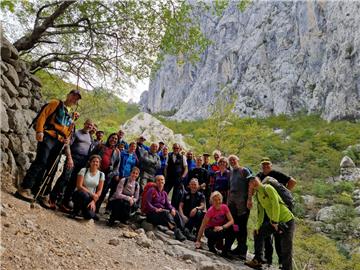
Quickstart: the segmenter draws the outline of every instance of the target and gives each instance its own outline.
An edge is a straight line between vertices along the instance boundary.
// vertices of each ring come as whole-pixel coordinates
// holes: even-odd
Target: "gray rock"
[[[29,117],[29,115],[26,115],[27,110],[7,110],[7,113],[9,117],[9,125],[11,129],[16,130],[17,134],[26,134],[28,129],[28,124],[29,122],[25,119]]]
[[[1,57],[3,61],[6,61],[11,58],[14,59],[18,59],[18,56],[19,54],[17,50],[6,38],[2,37],[1,40]]]
[[[305,207],[308,209],[313,209],[315,205],[316,201],[316,197],[311,195],[305,195],[301,196],[304,202]]]
[[[355,209],[356,214],[359,216],[360,216],[360,206],[357,206]]]
[[[354,168],[356,167],[355,164],[351,158],[347,156],[344,156],[341,161],[340,164],[340,168]]]
[[[7,68],[8,66],[8,70],[5,74],[6,76],[12,84],[16,87],[18,87],[20,83],[18,75],[14,67],[10,64],[6,63]]]
[[[316,216],[316,220],[319,221],[325,222],[329,222],[335,217],[336,213],[336,211],[337,207],[335,206],[327,206],[329,207],[325,207],[319,210]]]
[[[2,72],[3,73],[4,73],[8,71],[8,67],[6,66],[4,62],[0,61],[0,69]]]
[[[185,260],[189,260],[188,259],[198,263],[202,261],[209,261],[209,257],[208,257],[205,255],[189,249],[186,247],[178,245],[174,245],[172,248],[172,250],[177,258],[178,257],[179,257]]]
[[[206,260],[202,261],[200,261],[197,265],[197,270],[230,270],[235,269],[230,265],[225,264],[218,262],[214,262]]]
[[[136,229],[135,232],[138,234],[145,234],[145,230],[142,228],[138,228],[140,229]]]
[[[3,150],[3,151],[8,148],[9,142],[9,140],[6,135],[2,134],[0,134],[0,140],[1,146],[1,150]]]
[[[195,9],[194,14],[200,22],[201,29],[212,42],[200,56],[200,60],[192,65],[189,61],[179,65],[180,57],[167,56],[151,81],[147,92],[141,96],[140,105],[143,111],[152,112],[172,112],[172,119],[197,119],[211,116],[215,102],[227,96],[232,96],[235,100],[234,113],[240,116],[262,117],[270,115],[291,114],[302,111],[309,113],[320,113],[325,120],[344,119],[360,119],[359,75],[358,66],[360,55],[357,50],[360,46],[360,17],[355,14],[360,14],[360,7],[357,1],[311,1],[252,1],[243,13],[237,7],[237,1],[232,1],[220,17],[211,10]]]
[[[12,107],[12,100],[7,92],[4,87],[1,87],[1,99],[4,104],[6,108]]]
[[[34,85],[38,87],[42,87],[42,83],[41,83],[40,79],[35,76],[31,74],[30,73],[29,79],[30,77],[30,80]]]
[[[0,124],[1,128],[1,132],[8,132],[9,130],[9,121],[6,108],[3,102],[4,101],[0,101],[0,117],[1,121]]]
[[[114,237],[115,238],[111,238],[108,243],[111,245],[116,246],[118,246],[120,244],[120,240],[118,238]]]
[[[22,97],[29,97],[30,93],[30,92],[27,88],[23,87],[19,87],[18,90],[19,96]]]
[[[16,134],[12,134],[8,136],[9,140],[9,147],[13,153],[17,153],[17,154],[21,152],[22,151],[21,146],[21,140]]]
[[[145,220],[141,223],[141,227],[146,231],[154,231],[155,229],[155,227],[150,223]]]
[[[169,249],[164,249],[164,253],[167,255],[172,256],[170,257],[175,257],[175,253],[171,250]]]
[[[22,106],[18,98],[12,98],[12,106],[10,108],[14,110],[18,110],[22,109]]]
[[[141,246],[146,248],[150,248],[152,245],[152,240],[148,238],[144,235],[142,235],[137,239],[136,243]]]
[[[153,231],[148,231],[147,233],[146,231],[146,236],[150,239],[152,240],[156,240],[157,238],[154,233]]]
[[[25,152],[21,152],[17,155],[16,159],[16,163],[19,164],[19,168],[23,171],[26,171],[30,166],[30,162],[29,158]]]
[[[19,99],[20,105],[21,105],[23,109],[28,109],[30,107],[30,103],[28,98],[24,97],[23,97]]]
[[[4,88],[7,92],[10,97],[17,97],[18,95],[18,91],[17,91],[15,86],[13,84],[6,76],[2,76],[2,80],[4,81]]]

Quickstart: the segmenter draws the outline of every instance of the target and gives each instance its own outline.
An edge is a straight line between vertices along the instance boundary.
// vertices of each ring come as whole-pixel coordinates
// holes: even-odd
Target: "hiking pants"
[[[294,220],[289,220],[291,221],[286,222],[287,228],[280,233],[275,232],[272,226],[269,222],[264,222],[260,228],[258,234],[254,236],[255,255],[254,259],[261,260],[263,259],[264,240],[272,234],[276,233],[279,238],[281,250],[281,261],[283,270],[292,270],[292,261],[293,239],[295,229],[295,225]]]
[[[232,243],[231,240],[231,236],[234,232],[233,231],[233,227],[231,226],[230,228],[224,229],[220,231],[216,232],[215,232],[213,227],[205,229],[205,236],[207,237],[208,243],[208,247],[210,251],[214,251],[215,247],[215,246],[219,241],[223,241],[224,238],[225,240],[225,245],[223,249],[224,252],[230,251]]]
[[[176,209],[178,210],[181,199],[184,192],[184,187],[182,183],[182,179],[181,178],[179,179],[167,179],[165,182],[164,189],[169,195],[169,193],[173,187],[173,191],[171,201],[171,205]]]
[[[250,212],[250,210],[245,210],[247,211],[243,214],[239,215],[238,213],[238,209],[235,204],[229,204],[229,208],[233,217],[234,221],[234,224],[238,226],[238,229],[233,233],[235,234],[231,234],[230,239],[232,240],[232,244],[234,241],[236,237],[238,244],[239,255],[246,257],[248,247],[247,246],[247,225]]]
[[[119,199],[115,199],[117,200],[113,200],[109,201],[109,207],[111,211],[111,213],[110,220],[114,220],[112,221],[118,220],[124,223],[124,222],[128,220],[131,214],[132,213],[136,211],[136,204],[135,204],[132,206],[130,206],[130,204],[127,200]]]
[[[202,210],[198,210],[194,217],[189,217],[189,219],[185,226],[185,227],[189,229],[189,230],[191,233],[193,229],[195,226],[197,233],[201,225],[203,218],[205,215],[205,214]]]
[[[62,197],[62,204],[68,207],[70,201],[74,191],[76,187],[77,177],[78,174],[81,169],[86,167],[87,163],[88,157],[87,155],[82,155],[72,154],[72,157],[74,165],[73,168],[66,168],[67,159],[65,163],[64,169],[62,174],[56,183],[53,189],[50,194],[50,199],[55,202]]]
[[[74,204],[73,211],[76,215],[77,214],[81,211],[85,219],[91,219],[95,217],[95,212],[91,210],[88,208],[88,204],[92,201],[92,196],[91,198],[90,193],[77,190],[77,191],[74,192],[73,196],[73,200]]]
[[[273,242],[275,242],[275,248],[278,258],[278,263],[281,264],[282,264],[281,259],[281,250],[280,239],[279,235],[275,233],[275,234],[269,236],[264,239],[265,251],[265,258],[268,264],[272,264],[273,250],[274,250],[273,246]]]
[[[148,222],[149,222],[155,225],[159,225],[168,226],[168,222],[169,223],[174,225],[182,231],[184,230],[185,224],[184,226],[184,221],[180,215],[177,210],[175,216],[172,216],[169,210],[165,210],[161,212],[150,212],[146,214]]]
[[[21,185],[22,188],[27,189],[31,189],[32,193],[35,194],[37,193],[44,180],[44,176],[46,169],[50,169],[59,154],[63,144],[58,140],[45,133],[44,137],[42,142],[38,142],[37,146],[37,150],[36,157],[34,161],[31,165],[26,174]]]

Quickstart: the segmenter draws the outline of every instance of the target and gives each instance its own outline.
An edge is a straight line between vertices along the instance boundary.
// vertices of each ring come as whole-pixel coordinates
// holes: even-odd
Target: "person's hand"
[[[134,202],[134,198],[132,197],[130,197],[129,202],[130,206],[133,206]]]
[[[278,224],[272,223],[271,224],[272,226],[277,233],[279,231]]]
[[[80,117],[80,113],[78,112],[74,112],[73,115],[75,121]]]
[[[252,199],[251,198],[247,200],[247,208],[250,210],[252,208],[253,204]]]
[[[66,168],[69,169],[73,168],[74,167],[74,163],[72,159],[73,158],[68,158],[66,164]]]
[[[38,142],[42,142],[43,141],[44,133],[42,132],[37,132],[36,135],[36,139]]]
[[[190,217],[194,217],[196,214],[198,210],[195,208],[193,209],[192,209],[189,215]]]
[[[95,211],[96,209],[96,205],[94,200],[93,200],[88,204],[87,209],[88,207],[91,211]]]
[[[99,197],[95,192],[92,197],[95,202],[98,200]]]
[[[64,138],[63,141],[64,144],[67,145],[70,143],[70,138]]]
[[[156,208],[155,212],[158,213],[163,211],[163,209],[161,208]]]
[[[195,247],[196,249],[200,249],[201,247],[201,242],[200,241],[196,241],[195,243]]]
[[[254,237],[255,236],[259,234],[259,230],[255,229],[253,232]]]
[[[175,216],[176,214],[176,210],[173,208],[170,213],[171,213],[172,216]]]
[[[223,226],[215,226],[214,228],[214,232],[218,232],[223,230],[224,229]]]

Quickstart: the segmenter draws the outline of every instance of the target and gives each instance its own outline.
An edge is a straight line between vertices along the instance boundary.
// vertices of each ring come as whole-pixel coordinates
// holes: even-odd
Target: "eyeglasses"
[[[173,147],[174,150],[181,149],[178,147]]]

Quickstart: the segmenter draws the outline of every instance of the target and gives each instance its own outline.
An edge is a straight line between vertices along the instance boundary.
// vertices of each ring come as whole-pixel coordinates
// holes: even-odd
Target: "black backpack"
[[[269,184],[273,187],[274,187],[277,192],[290,211],[293,211],[295,205],[295,201],[293,197],[291,192],[282,184],[280,183],[274,178],[267,176],[263,181],[264,184]]]
[[[35,129],[36,123],[40,115],[44,110],[45,108],[49,103],[47,103],[43,105],[40,110],[37,114],[33,120],[29,125],[28,128],[32,128],[31,127]],[[45,124],[46,127],[48,120],[50,120],[53,115],[57,114],[59,110],[63,104],[64,103],[60,100],[59,99],[59,103],[56,108],[47,118]]]

